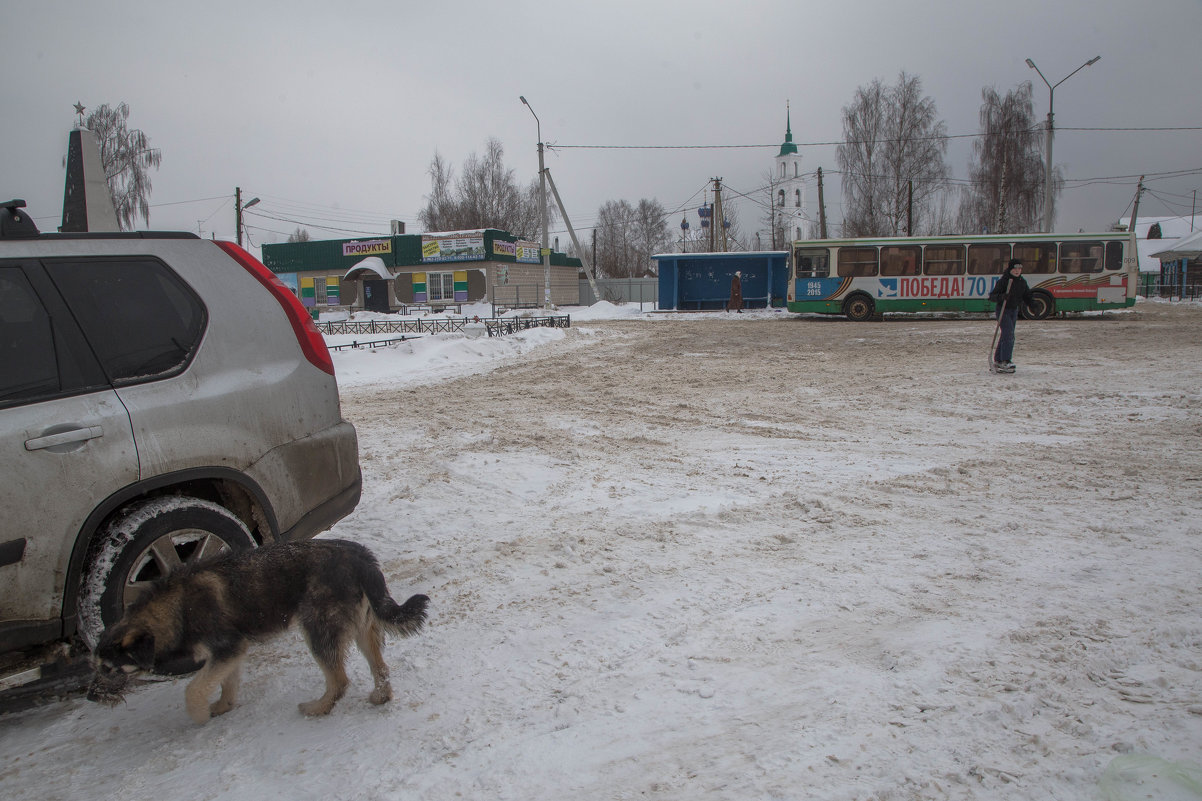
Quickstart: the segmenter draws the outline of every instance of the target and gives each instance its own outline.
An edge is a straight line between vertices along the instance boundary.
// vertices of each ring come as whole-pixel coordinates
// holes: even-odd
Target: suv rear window
[[[158,378],[183,369],[197,348],[205,327],[207,313],[196,295],[165,265],[155,258],[132,258],[45,262],[45,266],[84,332],[111,381],[117,385]]]

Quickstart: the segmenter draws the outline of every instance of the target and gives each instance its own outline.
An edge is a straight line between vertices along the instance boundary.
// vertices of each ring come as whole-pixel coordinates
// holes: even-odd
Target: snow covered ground
[[[487,340],[481,330],[335,354],[346,416],[358,426],[365,487],[360,507],[327,535],[363,541],[379,554],[395,596],[431,595],[431,620],[422,636],[387,644],[396,699],[383,708],[369,706],[367,665],[352,653],[352,688],[327,719],[305,720],[295,705],[319,694],[320,675],[296,633],[251,651],[239,707],[199,728],[183,712],[183,680],[146,685],[113,710],[77,698],[0,718],[0,794],[6,799],[164,799],[1090,799],[1199,798],[1202,754],[1202,306],[1142,301],[1132,312],[1018,324],[1017,375],[993,376],[984,369],[992,322],[982,319],[800,320],[781,313],[654,315],[605,304],[572,312],[573,326]]]

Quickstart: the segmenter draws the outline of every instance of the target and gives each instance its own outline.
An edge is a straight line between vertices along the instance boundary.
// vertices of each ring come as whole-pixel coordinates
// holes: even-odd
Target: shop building
[[[339,308],[388,312],[412,305],[441,309],[466,303],[485,302],[512,307],[541,307],[545,300],[547,277],[538,245],[497,229],[476,230],[262,245],[263,263],[299,296],[305,306],[320,310]],[[578,278],[582,266],[580,260],[554,251],[550,254],[550,296],[553,305],[574,305],[579,301]]]

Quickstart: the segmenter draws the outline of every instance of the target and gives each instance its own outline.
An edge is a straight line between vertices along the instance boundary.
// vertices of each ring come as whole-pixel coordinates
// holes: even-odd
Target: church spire
[[[798,154],[797,146],[792,142],[791,121],[791,113],[789,105],[789,101],[787,101],[787,120],[785,140],[777,157],[785,156],[791,154]]]

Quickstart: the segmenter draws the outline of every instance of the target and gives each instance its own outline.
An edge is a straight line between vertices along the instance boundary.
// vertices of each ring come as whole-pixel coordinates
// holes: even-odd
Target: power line
[[[169,206],[184,205],[228,199],[232,196],[226,195],[222,195],[213,197],[171,202],[157,203],[150,204],[151,208],[165,207]]]
[[[252,212],[244,211],[244,215],[249,216],[262,217],[291,224],[323,230],[359,235],[374,236],[386,236],[390,234],[378,230],[369,231],[341,228],[304,222],[298,220],[266,214],[258,211]]]
[[[362,214],[370,216],[382,216],[386,217],[390,214],[371,210],[337,207],[326,204],[318,204],[305,201],[300,201],[264,194],[258,195],[265,199],[288,205],[305,208],[309,208],[323,211],[328,210],[333,210],[346,213],[353,213]]]
[[[292,235],[293,232],[284,232],[258,226],[253,226],[244,222],[243,229],[252,229],[258,231],[275,234],[281,236],[287,237]]]
[[[604,145],[582,144],[560,144],[548,145],[552,148],[575,149],[635,150],[697,150],[720,149],[755,149],[780,148],[780,143],[770,144],[673,145]],[[852,144],[884,144],[901,141],[917,141],[944,140],[987,137],[988,133],[934,135],[923,137],[892,138],[869,140],[840,140],[793,143],[798,147],[819,147],[840,146]],[[1113,132],[1150,132],[1201,131],[1202,127],[1059,127],[1056,131]],[[1046,130],[1042,126],[1030,129],[1029,133],[1039,133]]]
[[[1056,131],[1085,131],[1108,132],[1163,132],[1186,131],[1197,131],[1202,130],[1202,127],[1060,127],[1053,130]]]
[[[407,216],[388,213],[326,206],[277,198],[267,195],[259,194],[260,198],[274,206],[282,207],[297,216],[319,216],[323,218],[343,222],[373,222],[378,220],[407,219],[415,219],[416,215]]]

